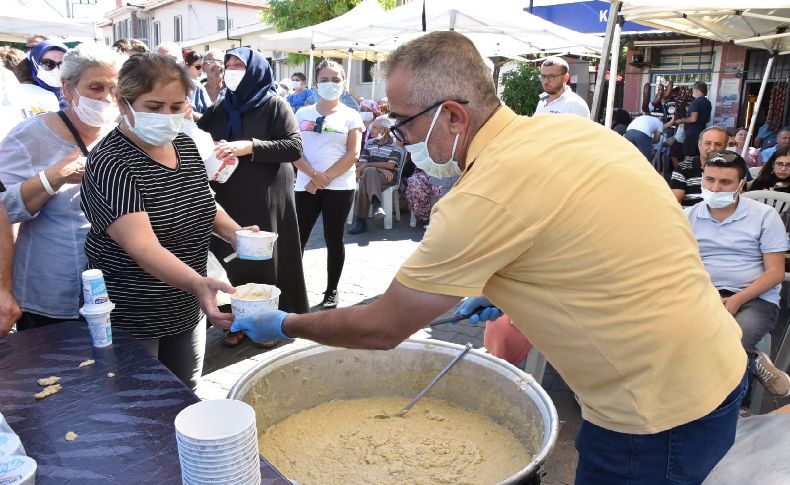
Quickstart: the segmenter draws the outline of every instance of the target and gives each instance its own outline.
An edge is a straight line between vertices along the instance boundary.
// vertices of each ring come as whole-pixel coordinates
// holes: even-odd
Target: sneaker
[[[336,308],[338,304],[339,300],[339,296],[337,290],[329,290],[324,293],[324,298],[322,302],[318,306],[319,310],[331,309]]]
[[[374,216],[380,214],[380,215],[384,215],[386,214],[381,205],[381,203],[377,197],[373,196],[371,205],[372,207],[372,212]]]
[[[356,218],[352,224],[347,231],[350,234],[358,234],[367,231],[367,221],[364,219]]]
[[[776,367],[765,353],[758,351],[753,359],[755,376],[764,388],[770,393],[776,396],[782,397],[786,397],[790,396],[790,376]]]

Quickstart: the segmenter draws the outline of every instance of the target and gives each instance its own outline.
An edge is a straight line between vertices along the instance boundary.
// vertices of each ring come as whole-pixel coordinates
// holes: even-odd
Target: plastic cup
[[[96,305],[105,303],[109,301],[108,293],[102,271],[98,269],[90,269],[83,272],[82,275],[84,303],[86,305]]]
[[[0,457],[0,484],[7,485],[34,485],[37,466],[35,460],[26,456],[15,455],[8,457]]]
[[[0,460],[5,459],[13,455],[25,455],[25,451],[22,445],[20,438],[13,431],[8,433],[0,433]]]
[[[182,410],[175,418],[175,429],[181,436],[191,440],[204,441],[221,440],[234,437],[255,426],[255,413],[252,407],[243,402],[231,399],[219,399],[215,400],[206,400],[191,405]]]
[[[236,231],[236,251],[238,259],[253,260],[267,260],[272,258],[274,245],[278,235],[274,233],[263,231],[256,232],[246,229]]]
[[[87,320],[93,346],[99,348],[107,347],[112,344],[112,333],[110,315],[115,306],[112,302],[108,301],[99,305],[85,305],[79,310],[81,315]]]
[[[254,316],[266,310],[278,309],[281,290],[275,286],[263,284],[251,283],[236,287],[236,292],[230,295],[232,312],[235,318],[239,318],[243,316]],[[269,297],[256,297],[255,293],[269,293]]]

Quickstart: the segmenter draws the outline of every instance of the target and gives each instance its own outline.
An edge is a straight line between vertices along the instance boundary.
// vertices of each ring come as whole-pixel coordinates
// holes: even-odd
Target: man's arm
[[[765,292],[778,285],[784,280],[785,259],[783,251],[774,253],[764,253],[763,256],[765,271],[747,287],[734,295],[723,299],[725,306],[731,314],[735,315],[742,305],[758,297]]]
[[[686,118],[676,119],[673,124],[677,125],[687,123],[694,123],[697,121],[698,117],[698,112],[695,111],[690,113],[689,114]]]
[[[672,189],[672,193],[674,194],[678,201],[678,202],[682,202],[683,199],[685,195],[685,190],[681,189]]]
[[[285,319],[282,327],[285,334],[295,338],[304,338],[328,345],[357,348],[385,350],[393,348],[455,305],[461,299],[458,297],[428,293],[408,288],[394,279],[386,292],[372,304],[305,314],[289,314]]]
[[[0,203],[0,337],[7,335],[11,328],[21,315],[20,310],[12,294],[12,273],[14,250],[14,244],[11,226],[4,206]]]

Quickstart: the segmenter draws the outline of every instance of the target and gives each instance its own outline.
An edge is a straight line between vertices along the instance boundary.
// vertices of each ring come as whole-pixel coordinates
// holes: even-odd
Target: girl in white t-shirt
[[[319,304],[320,309],[335,308],[338,302],[337,288],[345,260],[344,239],[345,220],[351,208],[356,187],[355,164],[359,157],[363,123],[360,113],[338,102],[344,90],[345,74],[341,65],[332,61],[323,61],[316,68],[317,89],[320,99],[318,103],[300,108],[296,113],[303,144],[303,157],[294,163],[298,170],[295,186],[296,205],[302,252],[320,213],[323,218],[323,229],[327,252],[327,285],[323,301]]]

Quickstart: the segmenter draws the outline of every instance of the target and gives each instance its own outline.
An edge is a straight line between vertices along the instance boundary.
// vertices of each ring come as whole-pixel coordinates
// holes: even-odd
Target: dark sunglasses
[[[62,60],[61,62],[57,62],[53,60],[49,59],[42,59],[39,64],[43,69],[47,71],[51,71],[55,69],[60,67],[62,64]]]
[[[451,100],[446,99],[433,104],[416,114],[390,127],[389,129],[395,139],[402,143],[406,143],[405,135],[401,129],[406,124],[448,101],[454,101],[460,104],[469,104],[468,100],[457,99]]]
[[[321,133],[323,129],[323,127],[325,120],[325,116],[319,116],[315,121],[312,131],[317,133]]]

